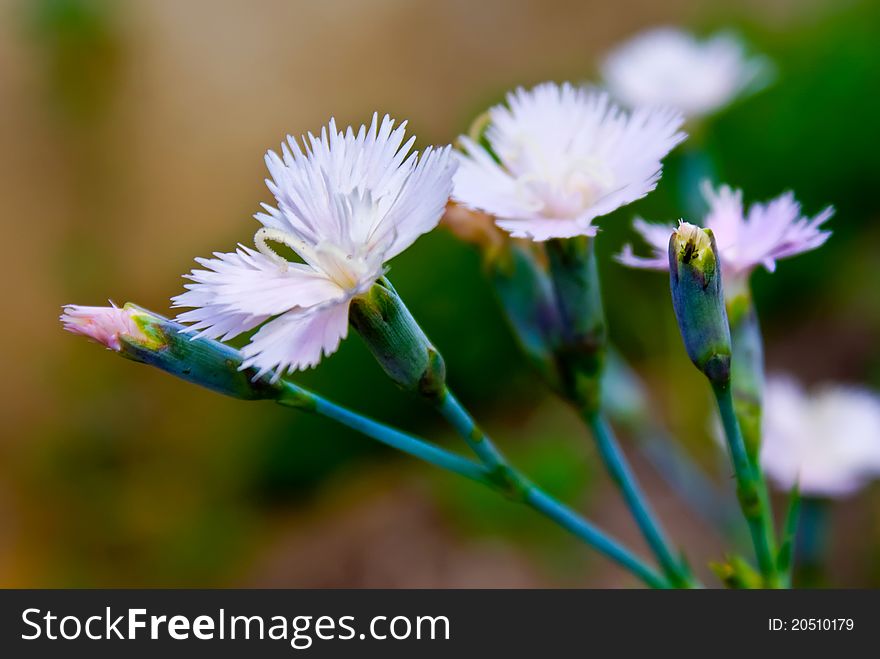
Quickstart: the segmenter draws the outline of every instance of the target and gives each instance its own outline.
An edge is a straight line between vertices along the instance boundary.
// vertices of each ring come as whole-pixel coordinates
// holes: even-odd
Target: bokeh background
[[[268,201],[262,155],[289,134],[318,129],[332,114],[342,123],[365,122],[374,109],[407,118],[421,145],[449,142],[509,87],[548,80],[590,80],[603,51],[639,30],[668,23],[703,33],[730,26],[777,65],[775,85],[714,117],[702,138],[724,178],[760,200],[792,187],[810,214],[832,202],[837,208],[828,245],[754,278],[771,370],[790,371],[808,383],[830,380],[880,385],[880,4],[871,1],[765,0],[751,2],[518,0],[224,1],[0,0],[0,176],[4,245],[0,453],[0,586],[498,586],[619,586],[634,581],[533,514],[328,423],[270,405],[229,400],[121,359],[60,330],[60,305],[132,301],[165,313],[194,257],[250,240],[259,201]],[[393,262],[393,281],[448,360],[453,386],[527,473],[635,547],[643,547],[574,414],[547,395],[518,354],[471,248],[438,230]],[[709,395],[681,349],[662,276],[625,270],[609,259],[632,236],[628,222],[636,212],[657,221],[679,218],[680,156],[672,156],[657,193],[600,221],[602,270],[613,339],[651,386],[658,415],[723,486],[730,486],[708,433]],[[301,382],[341,402],[454,447],[456,442],[425,406],[390,386],[356,337]],[[880,586],[880,491],[875,487],[835,506],[826,583],[844,586]],[[724,547],[634,452],[633,459],[667,526],[702,573]]]

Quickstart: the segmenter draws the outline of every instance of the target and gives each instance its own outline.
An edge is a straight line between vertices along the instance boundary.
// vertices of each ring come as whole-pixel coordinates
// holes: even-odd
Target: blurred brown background
[[[719,117],[712,148],[750,200],[794,188],[810,213],[831,202],[839,207],[829,248],[781,267],[759,295],[773,366],[792,368],[808,380],[843,379],[878,384],[878,240],[877,77],[878,12],[869,2],[763,2],[515,0],[229,1],[0,0],[0,187],[5,245],[2,420],[0,451],[0,586],[520,586],[631,585],[632,580],[537,517],[326,423],[268,405],[228,400],[117,358],[62,332],[56,319],[63,303],[102,304],[109,298],[165,312],[193,258],[251,240],[259,201],[269,201],[262,155],[289,134],[317,130],[333,114],[341,124],[366,122],[374,109],[408,120],[421,145],[449,142],[509,87],[552,79],[589,80],[602,53],[624,37],[656,24],[680,24],[704,31],[731,25],[778,63],[777,85]],[[436,231],[394,263],[394,281],[447,357],[454,385],[527,472],[633,545],[642,547],[619,501],[594,464],[585,433],[567,409],[547,398],[518,356],[469,248]],[[614,337],[651,383],[666,420],[708,467],[716,464],[706,432],[707,400],[678,343],[659,277],[622,271],[606,258],[629,236],[629,218],[639,209],[654,220],[679,216],[662,183],[651,207],[624,209],[609,225],[604,276]],[[386,383],[357,338],[301,381],[356,408],[455,445],[427,410]],[[838,508],[831,578],[843,585],[878,585],[877,546],[880,533],[876,490]],[[721,540],[695,520],[641,461],[635,458],[668,527],[700,567],[721,553]]]

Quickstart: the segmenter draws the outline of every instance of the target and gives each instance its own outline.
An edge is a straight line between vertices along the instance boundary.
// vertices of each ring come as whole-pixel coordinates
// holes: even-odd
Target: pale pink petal
[[[545,83],[527,91],[520,88],[507,95],[506,105],[495,106],[489,111],[490,123],[485,132],[491,151],[465,137],[460,138],[465,152],[455,180],[454,198],[463,205],[496,216],[499,226],[517,236],[539,241],[581,235],[592,236],[597,232],[591,221],[645,196],[655,188],[661,173],[663,157],[685,137],[679,130],[684,118],[674,110],[642,109],[630,114],[613,105],[606,94],[564,84]]]
[[[393,204],[371,230],[368,240],[371,245],[382,247],[385,260],[389,260],[407,248],[420,236],[435,228],[443,215],[453,189],[453,175],[458,164],[452,155],[451,146],[438,149],[427,148],[416,165],[401,185],[399,193]]]
[[[196,269],[187,277],[194,282],[186,286],[187,291],[173,298],[174,307],[191,307],[195,309],[178,315],[179,322],[195,323],[188,330],[210,338],[229,338],[257,326],[270,317],[295,308],[307,308],[345,297],[345,292],[325,275],[302,264],[294,263],[282,264],[253,249],[241,246],[233,253],[216,253],[214,259],[196,259],[205,269]]]
[[[84,336],[102,345],[111,350],[118,352],[121,348],[120,337],[133,336],[142,336],[143,333],[132,319],[130,311],[124,308],[119,308],[114,305],[109,307],[66,305],[60,318],[64,329],[70,332]]]
[[[761,463],[769,478],[781,488],[787,490],[797,484],[803,494],[812,496],[839,497],[850,495],[880,475],[880,397],[874,392],[852,386],[828,385],[808,393],[791,378],[774,376],[768,379],[764,400]]]
[[[622,252],[614,257],[618,262],[626,266],[645,269],[664,270],[668,269],[668,247],[670,238],[675,228],[667,225],[649,223],[640,218],[636,218],[633,223],[633,227],[638,231],[651,249],[651,255],[647,257],[640,257],[635,255],[632,246],[628,244],[624,245]]]
[[[342,339],[346,337],[348,331],[350,299],[309,309],[295,309],[282,315],[263,326],[252,338],[250,343],[241,350],[245,358],[241,368],[255,367],[259,370],[256,378],[274,369],[276,379],[286,372],[306,369],[317,365],[323,355],[327,356],[336,351]]]

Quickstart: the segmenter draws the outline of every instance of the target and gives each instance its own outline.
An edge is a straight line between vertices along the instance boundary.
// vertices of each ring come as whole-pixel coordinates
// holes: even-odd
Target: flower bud
[[[562,321],[563,334],[557,352],[557,358],[563,370],[564,388],[568,399],[586,409],[594,410],[599,408],[601,393],[601,376],[604,363],[607,339],[604,312],[602,305],[597,265],[592,238],[577,237],[569,239],[550,241],[547,246],[552,278],[558,306]]]
[[[669,246],[670,280],[673,306],[687,353],[694,364],[716,385],[728,384],[730,379],[731,341],[723,293],[716,241],[711,231],[682,221],[670,238]]]
[[[490,278],[510,326],[521,348],[528,359],[554,389],[561,390],[560,376],[555,354],[562,336],[562,321],[557,305],[552,282],[532,244],[512,240],[492,259],[486,263]]]
[[[445,388],[445,365],[441,355],[431,343],[388,281],[384,279],[371,287],[367,293],[353,299],[350,312],[350,323],[356,329],[388,376],[401,388],[429,397],[440,396]]]
[[[241,369],[242,358],[239,352],[217,341],[193,337],[184,326],[130,303],[122,307],[87,307],[75,305],[67,305],[61,318],[66,330],[91,338],[128,359],[156,367],[180,378],[232,397],[249,400],[277,398],[283,385],[271,383],[268,375],[254,380],[256,369]]]

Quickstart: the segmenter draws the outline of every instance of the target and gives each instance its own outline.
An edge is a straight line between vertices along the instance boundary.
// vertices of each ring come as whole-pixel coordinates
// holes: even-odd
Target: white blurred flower
[[[539,241],[583,235],[592,236],[598,231],[591,221],[644,196],[655,188],[662,171],[661,159],[685,137],[679,130],[684,118],[673,110],[638,110],[630,115],[609,102],[607,94],[563,84],[544,83],[528,91],[521,88],[507,95],[507,103],[489,109],[489,123],[485,133],[491,152],[464,135],[460,138],[464,151],[455,178],[454,199],[467,207],[494,215],[499,226],[515,236]]]
[[[768,381],[765,394],[763,432],[760,460],[766,473],[780,488],[788,490],[798,482],[801,493],[811,496],[838,497],[851,494],[880,474],[880,396],[865,389],[841,386],[827,386],[808,395],[795,381],[785,377],[774,377]]]
[[[753,203],[746,214],[743,207],[742,192],[725,185],[715,190],[706,181],[701,189],[710,207],[702,225],[715,233],[723,271],[727,277],[741,279],[748,276],[756,267],[763,266],[771,272],[775,270],[776,260],[818,248],[829,238],[830,232],[821,230],[821,226],[833,215],[833,207],[828,207],[812,218],[802,216],[800,206],[790,191],[766,203]],[[638,217],[634,222],[634,227],[651,247],[653,254],[648,257],[635,256],[631,245],[627,244],[616,258],[621,263],[631,267],[664,270],[668,268],[668,243],[674,227],[648,223]]]
[[[205,268],[192,271],[186,292],[174,298],[175,306],[195,308],[179,315],[178,321],[195,323],[189,328],[199,336],[228,339],[265,323],[242,351],[246,359],[241,367],[257,366],[260,375],[274,368],[278,373],[315,366],[323,355],[332,354],[347,333],[350,300],[368,290],[384,273],[384,264],[438,224],[450,195],[455,164],[449,147],[410,153],[415,137],[404,143],[405,122],[394,128],[394,121],[386,115],[380,124],[375,114],[369,128],[338,130],[333,119],[317,138],[310,134],[304,141],[305,153],[292,136],[282,146],[282,158],[270,150],[265,159],[272,178],[266,182],[277,201],[277,209],[263,203],[264,212],[254,216],[264,225],[255,235],[256,250],[241,245],[234,253],[215,253],[214,259],[196,259]],[[282,244],[294,252],[303,262],[292,262],[272,250],[268,243]]]
[[[741,41],[731,34],[721,33],[703,41],[684,31],[669,27],[655,29],[639,34],[610,53],[600,68],[607,87],[616,98],[630,107],[659,105],[677,108],[688,117],[698,117],[713,113],[728,104],[745,91],[757,87],[769,72],[769,63],[763,58],[746,56]]]

